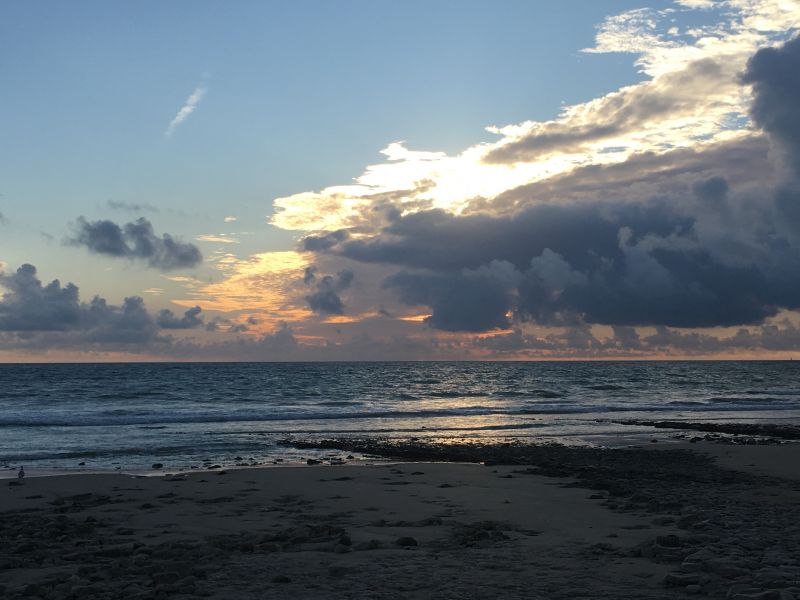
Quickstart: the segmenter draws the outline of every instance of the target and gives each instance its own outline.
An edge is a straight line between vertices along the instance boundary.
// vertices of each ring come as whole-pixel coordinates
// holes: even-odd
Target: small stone
[[[277,575],[272,578],[272,582],[281,584],[284,583],[290,583],[292,580],[288,576],[284,575]]]
[[[398,538],[395,542],[395,544],[402,547],[411,547],[418,546],[418,542],[415,538],[407,536]]]
[[[159,469],[163,468],[164,465],[161,463],[153,463],[152,466],[153,469]]]
[[[701,586],[697,584],[692,584],[686,586],[685,590],[687,594],[691,594],[693,595],[700,594],[702,591],[702,586]]]
[[[358,551],[365,551],[379,549],[381,546],[380,540],[372,539],[371,540],[359,543],[354,546],[354,549]]]
[[[176,582],[180,579],[180,575],[176,572],[171,571],[167,572],[157,573],[152,575],[152,579],[155,583],[160,584],[171,584]]]
[[[349,572],[350,569],[341,565],[332,565],[328,567],[328,574],[332,577],[342,577]]]
[[[668,573],[664,579],[664,584],[668,587],[684,587],[690,585],[699,583],[699,574],[695,573]]]
[[[22,592],[24,596],[40,596],[44,591],[40,585],[36,584],[28,584]]]
[[[657,543],[664,547],[671,548],[681,547],[681,542],[679,537],[673,534],[663,536],[658,536],[656,539]]]

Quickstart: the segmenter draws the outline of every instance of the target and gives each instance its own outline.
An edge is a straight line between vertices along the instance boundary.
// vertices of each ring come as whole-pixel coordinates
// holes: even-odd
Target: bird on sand
[[[25,475],[24,467],[20,466],[17,477],[18,477],[19,482],[22,483],[23,479],[24,479]]]

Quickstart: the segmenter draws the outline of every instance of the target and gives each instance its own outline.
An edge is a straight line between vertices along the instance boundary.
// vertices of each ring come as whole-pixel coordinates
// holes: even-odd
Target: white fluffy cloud
[[[788,40],[800,25],[800,2],[796,0],[732,0],[721,2],[683,0],[664,10],[639,9],[610,17],[599,26],[595,46],[588,53],[633,52],[636,64],[648,79],[598,98],[565,108],[556,120],[536,121],[487,128],[501,137],[497,142],[473,145],[459,154],[410,150],[398,141],[382,150],[386,161],[369,166],[353,182],[317,191],[307,191],[276,199],[271,223],[283,229],[303,231],[330,231],[343,228],[373,232],[378,208],[390,208],[406,213],[437,207],[458,214],[478,199],[486,204],[507,191],[568,173],[578,167],[619,164],[636,156],[667,153],[677,148],[698,149],[753,136],[748,115],[749,92],[738,80],[748,58],[759,48]],[[676,25],[684,13],[693,13],[704,24],[682,29]]]

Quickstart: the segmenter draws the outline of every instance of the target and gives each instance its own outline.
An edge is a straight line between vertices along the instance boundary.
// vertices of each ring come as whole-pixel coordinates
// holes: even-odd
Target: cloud
[[[724,180],[699,180],[695,188],[701,193],[679,199],[655,198],[638,203],[614,202],[540,204],[503,218],[481,214],[456,216],[442,211],[430,211],[401,217],[377,235],[340,242],[325,251],[348,259],[414,269],[388,278],[385,285],[398,292],[402,302],[432,307],[431,325],[446,330],[476,331],[506,326],[505,313],[513,310],[516,319],[555,325],[575,314],[592,323],[615,325],[669,325],[683,327],[709,327],[761,322],[781,309],[800,307],[800,286],[796,286],[791,265],[800,260],[800,248],[791,239],[778,234],[775,213],[753,210],[744,198],[732,203],[723,192]],[[503,264],[502,278],[496,275]]]
[[[114,210],[122,211],[135,212],[139,213],[144,212],[152,212],[157,213],[159,212],[159,208],[153,205],[144,203],[129,203],[120,201],[108,200],[106,204],[110,208]]]
[[[388,276],[385,286],[397,290],[403,302],[429,307],[434,312],[426,321],[433,327],[449,331],[480,331],[509,327],[508,313],[518,322],[530,321],[552,326],[578,321],[618,326],[719,327],[759,323],[783,310],[800,308],[800,289],[792,272],[800,259],[800,241],[789,217],[800,216],[800,197],[795,194],[792,180],[774,190],[769,185],[737,195],[722,175],[690,171],[693,181],[685,177],[683,190],[675,189],[672,194],[622,200],[526,203],[525,198],[534,188],[518,188],[514,193],[517,211],[496,216],[482,212],[458,215],[439,209],[392,217],[379,233],[350,238],[345,231],[306,238],[303,247],[353,260],[415,269]],[[780,48],[761,51],[750,63],[744,81],[754,85],[753,117],[779,145],[792,166],[800,148],[800,131],[793,108],[800,95],[800,69],[795,69],[800,42],[793,41]],[[502,264],[504,277],[490,276]]]
[[[237,221],[238,219],[237,217],[233,216],[227,216],[222,220],[226,223],[232,223]]]
[[[313,312],[320,314],[340,315],[344,314],[344,305],[339,295],[343,291],[349,288],[354,278],[353,272],[348,270],[342,270],[334,276],[326,275],[317,279],[315,267],[307,267],[304,272],[303,282],[307,285],[314,285],[315,291],[304,298]]]
[[[552,152],[571,153],[581,151],[586,145],[610,140],[624,148],[627,144],[625,137],[634,133],[638,136],[671,127],[678,122],[694,136],[701,135],[715,121],[713,117],[741,110],[737,77],[737,64],[731,61],[722,62],[704,58],[687,65],[679,71],[666,73],[646,82],[624,88],[595,101],[569,108],[556,120],[544,123],[532,123],[524,128],[524,132],[486,154],[485,161],[492,163],[529,162]],[[679,130],[674,132],[670,143],[679,146],[685,133]],[[687,119],[696,122],[690,129],[685,126]]]
[[[0,210],[0,225],[4,224],[8,221],[7,220],[3,213]]]
[[[590,164],[511,187],[491,197],[472,198],[463,205],[405,209],[402,202],[374,219],[375,204],[360,209],[361,219],[349,215],[340,228],[313,233],[301,240],[301,248],[316,254],[385,267],[385,287],[403,303],[431,311],[425,322],[437,330],[475,332],[496,330],[527,323],[553,327],[599,324],[616,327],[725,327],[760,324],[785,310],[800,309],[800,288],[793,273],[800,259],[800,119],[796,107],[800,97],[800,40],[748,54],[754,40],[770,39],[773,23],[781,24],[782,14],[762,6],[762,28],[745,36],[736,27],[756,23],[757,10],[731,3],[741,13],[720,33],[700,28],[717,40],[688,45],[675,40],[642,44],[642,66],[653,78],[573,109],[551,123],[529,124],[503,132],[508,139],[489,150],[522,163],[541,161],[544,153],[581,151]],[[686,130],[674,135],[704,138],[693,146],[628,154],[623,162],[593,163],[596,155],[588,144],[666,120],[678,119]],[[707,143],[705,125],[697,128],[695,120],[716,121],[718,105],[745,116],[750,103],[754,123],[766,133],[742,129]],[[787,176],[774,167],[769,143],[778,149],[789,167]],[[629,26],[638,31],[649,15],[637,13],[614,30]],[[619,43],[608,37],[598,43],[607,50]],[[708,50],[714,57],[696,58]],[[661,130],[671,140],[672,128]]]
[[[225,234],[205,234],[203,235],[199,235],[195,237],[195,240],[199,241],[216,243],[231,244],[236,244],[240,242],[233,238],[229,237]]]
[[[184,122],[194,111],[207,92],[207,89],[203,84],[194,90],[169,124],[165,132],[165,136],[169,138],[173,135],[178,126]]]
[[[754,96],[751,113],[755,123],[769,133],[771,138],[783,153],[795,177],[800,177],[800,112],[798,106],[800,93],[800,37],[781,46],[761,49],[748,61],[747,68],[742,79],[744,83],[752,85]]]
[[[67,240],[70,245],[85,246],[90,252],[109,256],[146,261],[149,266],[164,271],[177,269],[192,268],[200,264],[203,259],[201,252],[195,245],[179,241],[169,234],[163,234],[160,238],[155,234],[151,223],[144,217],[121,226],[109,220],[88,221],[81,216],[77,222],[73,236]]]
[[[202,310],[200,306],[195,306],[185,311],[183,316],[179,318],[170,309],[164,309],[159,311],[155,319],[157,325],[164,329],[190,329],[202,327],[205,325],[203,318],[199,316]]]
[[[33,265],[24,264],[12,275],[0,274],[0,286],[8,290],[0,303],[0,330],[9,331],[56,331],[77,327],[85,316],[78,302],[78,288],[72,284],[62,287],[59,281],[55,280],[46,286],[42,286],[41,282],[36,276],[36,269]]]
[[[645,80],[594,99],[567,107],[556,119],[488,127],[498,141],[476,144],[455,155],[408,149],[400,142],[390,143],[383,151],[385,161],[368,165],[354,181],[316,191],[305,191],[275,199],[271,224],[284,229],[318,233],[345,230],[355,233],[375,233],[389,217],[438,208],[457,215],[482,202],[488,207],[499,197],[519,187],[546,184],[575,170],[620,165],[640,157],[656,157],[682,150],[701,153],[704,149],[742,142],[747,146],[754,136],[749,117],[750,96],[738,77],[752,54],[761,47],[788,40],[798,25],[796,0],[787,3],[728,0],[711,9],[703,2],[686,2],[660,10],[632,11],[610,17],[599,29],[593,53],[631,53]],[[675,22],[692,22],[692,27],[677,29]],[[527,196],[526,202],[537,202],[536,196]]]
[[[118,352],[175,358],[256,360],[427,359],[543,356],[566,357],[674,355],[692,356],[749,351],[785,352],[795,350],[800,342],[800,329],[795,321],[784,318],[774,319],[761,326],[741,328],[722,336],[659,326],[648,332],[622,326],[614,327],[610,336],[583,322],[539,333],[515,327],[512,331],[482,337],[442,337],[396,334],[378,336],[365,332],[336,342],[310,343],[287,323],[279,323],[271,330],[258,334],[235,335],[259,323],[259,319],[251,314],[241,324],[217,316],[204,325],[207,331],[217,332],[221,323],[228,326],[227,333],[214,333],[214,337],[204,340],[160,335],[159,330],[203,329],[199,306],[188,309],[180,319],[169,311],[160,311],[155,318],[147,311],[141,298],[129,297],[120,305],[112,305],[98,296],[87,303],[81,301],[74,284],[61,285],[57,280],[43,286],[33,266],[24,264],[13,274],[0,273],[0,287],[6,290],[0,300],[0,349],[32,353],[62,349],[74,352]],[[497,265],[494,271],[482,273],[488,279],[501,280],[514,274],[506,265]],[[547,277],[563,280],[557,267]]]
[[[401,272],[387,278],[385,284],[387,288],[398,290],[402,302],[411,305],[425,305],[431,308],[432,314],[424,321],[434,328],[446,331],[457,331],[476,332],[506,328],[511,324],[507,314],[513,306],[512,294],[518,274],[511,263],[493,260],[488,266],[475,269],[464,269],[459,272],[439,274]]]
[[[80,301],[77,287],[72,282],[64,286],[57,279],[44,286],[38,278],[34,265],[24,264],[13,274],[0,273],[0,286],[6,290],[0,301],[0,332],[11,332],[3,334],[3,341],[11,341],[18,346],[34,346],[39,344],[43,347],[63,345],[139,345],[157,341],[157,327],[151,316],[147,312],[140,297],[126,297],[121,305],[115,307],[97,295],[88,304]]]

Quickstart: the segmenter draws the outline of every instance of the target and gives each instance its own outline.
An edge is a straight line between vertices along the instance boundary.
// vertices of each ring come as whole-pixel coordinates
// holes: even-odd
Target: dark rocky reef
[[[656,428],[660,428],[697,431],[738,436],[758,436],[748,443],[774,443],[778,440],[800,440],[800,426],[791,424],[749,423],[720,423],[694,422],[670,420],[655,421],[649,420],[622,420],[613,422],[618,424],[627,425],[650,426]]]

